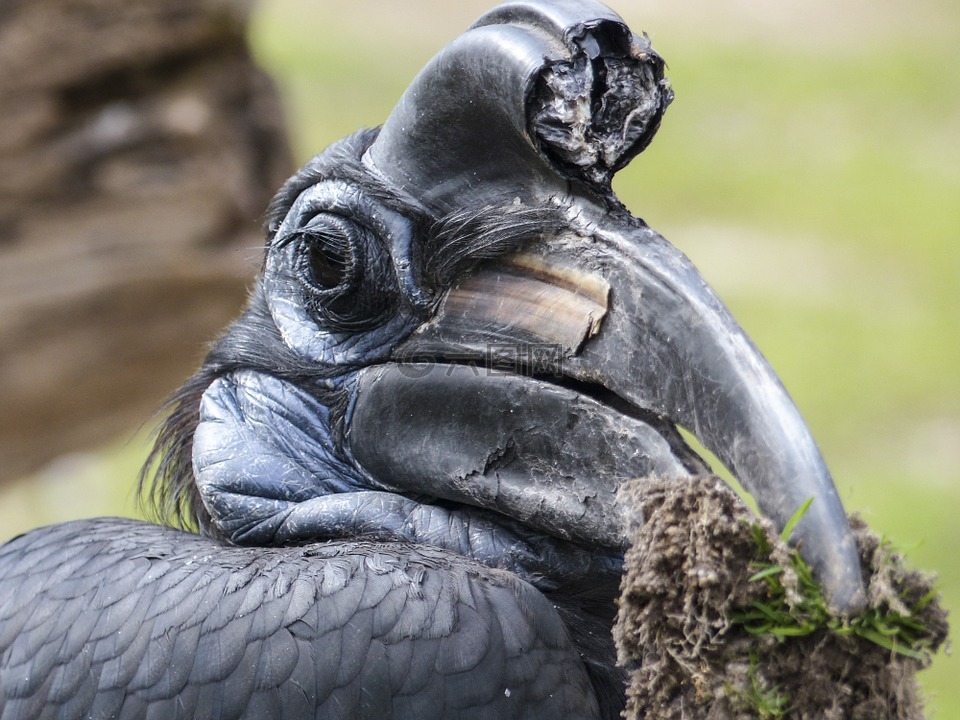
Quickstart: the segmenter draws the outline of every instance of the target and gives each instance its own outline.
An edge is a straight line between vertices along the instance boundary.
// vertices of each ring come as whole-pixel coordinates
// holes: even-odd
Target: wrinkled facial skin
[[[794,533],[837,609],[852,610],[864,602],[860,574],[845,514],[816,445],[777,376],[687,258],[623,207],[609,187],[614,174],[650,143],[672,98],[660,56],[599,3],[532,0],[497,7],[441,52],[418,76],[380,131],[362,131],[326,149],[285,185],[271,208],[264,268],[247,310],[218,344],[190,388],[200,413],[189,445],[193,470],[185,493],[205,530],[245,544],[285,544],[325,538],[366,537],[435,545],[519,574],[543,588],[618,574],[630,524],[641,522],[617,497],[622,483],[637,476],[680,478],[709,471],[676,430],[685,426],[722,460],[757,499],[760,510],[782,526],[809,496],[815,502]]]

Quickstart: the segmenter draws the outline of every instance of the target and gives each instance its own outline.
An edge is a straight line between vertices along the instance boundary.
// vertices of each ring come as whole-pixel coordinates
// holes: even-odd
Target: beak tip
[[[846,515],[838,505],[835,513],[828,513],[828,517],[810,518],[812,525],[805,527],[803,522],[796,532],[798,548],[808,561],[820,583],[830,611],[835,615],[848,617],[859,614],[867,607],[867,596],[863,580],[860,554],[851,525]]]
[[[827,576],[824,580],[826,597],[831,610],[837,614],[845,616],[857,615],[867,608],[867,596],[862,577],[859,555],[854,547],[850,553],[844,553],[853,556],[846,558],[846,562],[841,561],[837,563],[835,572]]]
[[[830,586],[825,587],[828,606],[831,614],[843,617],[852,617],[860,614],[867,608],[867,596],[864,586],[859,580],[854,583],[843,581],[831,591]]]

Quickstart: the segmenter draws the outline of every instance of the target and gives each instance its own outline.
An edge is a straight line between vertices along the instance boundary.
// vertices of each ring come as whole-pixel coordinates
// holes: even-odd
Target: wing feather
[[[9,719],[109,717],[126,718],[371,718],[588,718],[596,715],[596,703],[586,672],[554,607],[540,592],[510,573],[487,568],[450,553],[423,546],[364,542],[331,542],[295,548],[238,548],[171,529],[130,520],[100,519],[63,524],[30,532],[0,547],[0,716]]]

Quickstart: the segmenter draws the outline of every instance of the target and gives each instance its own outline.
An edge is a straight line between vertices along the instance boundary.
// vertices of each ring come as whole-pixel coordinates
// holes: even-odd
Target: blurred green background
[[[803,2],[624,0],[613,5],[635,30],[646,30],[666,60],[677,97],[654,144],[619,176],[616,188],[626,204],[690,256],[771,362],[798,404],[820,445],[846,504],[906,552],[912,564],[938,573],[946,606],[960,608],[960,186],[960,6],[953,0]],[[282,88],[299,162],[358,127],[380,124],[422,63],[493,3],[264,0],[257,7],[250,36],[256,55]],[[0,497],[0,540],[42,523],[98,514],[137,515],[133,478],[146,450],[147,425],[108,448],[65,458],[3,491]],[[933,718],[960,718],[960,661],[942,654],[922,676]]]

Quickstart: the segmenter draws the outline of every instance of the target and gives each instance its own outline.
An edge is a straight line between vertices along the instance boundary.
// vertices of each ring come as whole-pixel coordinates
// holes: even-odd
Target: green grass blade
[[[803,503],[791,517],[786,524],[783,529],[780,536],[783,542],[787,542],[791,536],[796,526],[807,512],[814,501],[814,497],[812,495]]]
[[[857,632],[858,635],[880,646],[891,651],[919,661],[923,661],[927,659],[927,654],[913,650],[901,644],[896,642],[896,640],[868,628],[860,628]]]
[[[769,577],[783,573],[783,568],[777,565],[772,565],[763,569],[751,576],[748,580],[748,582],[754,582]]]

